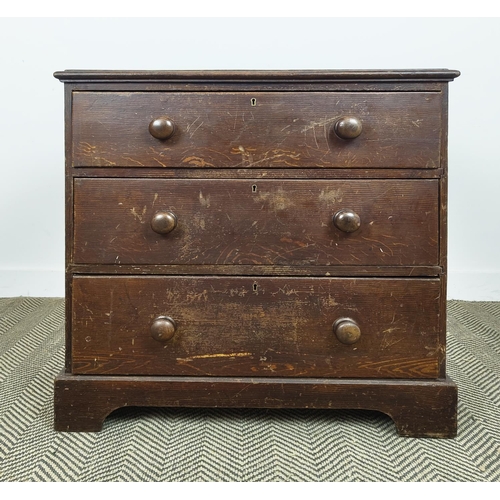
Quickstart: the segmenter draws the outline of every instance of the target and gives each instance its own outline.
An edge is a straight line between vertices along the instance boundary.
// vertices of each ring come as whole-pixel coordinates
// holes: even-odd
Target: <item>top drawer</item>
[[[440,159],[442,97],[440,92],[209,92],[75,92],[72,107],[72,165],[76,167],[245,168],[438,168]],[[154,138],[149,129],[152,121],[167,118],[174,125],[173,135],[166,139]]]

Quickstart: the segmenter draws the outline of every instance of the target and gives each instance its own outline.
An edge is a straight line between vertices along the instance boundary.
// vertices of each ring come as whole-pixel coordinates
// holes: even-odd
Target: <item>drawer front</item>
[[[351,181],[255,180],[75,179],[74,192],[74,259],[76,263],[131,264],[300,265],[438,265],[438,180],[355,180]],[[177,224],[169,233],[158,233],[158,224],[174,216]],[[349,222],[359,223],[359,228],[350,226]]]
[[[437,378],[441,351],[438,344],[440,279],[389,279],[197,277],[94,277],[80,276],[73,279],[72,357],[74,374],[95,374],[333,377]],[[159,333],[172,335],[169,340],[159,341],[152,337]],[[352,345],[342,342],[356,340]]]
[[[73,162],[74,167],[156,167],[207,168],[283,168],[293,167],[326,168],[438,168],[440,160],[442,95],[438,92],[265,92],[187,93],[141,92],[73,92],[72,116]],[[174,132],[168,139],[162,140],[150,135],[149,124],[158,119],[168,119],[170,123],[157,121],[156,134]],[[359,136],[347,138],[360,132]]]

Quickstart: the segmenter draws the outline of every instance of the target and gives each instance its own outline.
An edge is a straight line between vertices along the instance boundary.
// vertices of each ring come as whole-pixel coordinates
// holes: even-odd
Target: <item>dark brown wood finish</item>
[[[325,266],[316,265],[294,266],[288,265],[271,266],[259,265],[140,265],[102,264],[97,266],[93,264],[75,264],[67,268],[69,272],[76,274],[119,274],[128,275],[132,274],[139,275],[151,274],[158,275],[223,275],[262,276],[333,276],[359,276],[370,277],[374,276],[413,277],[433,277],[441,275],[442,269],[438,266],[356,266],[333,265]]]
[[[75,92],[73,98],[73,165],[111,167],[258,168],[308,167],[319,168],[439,168],[441,115],[441,94],[437,92],[343,93],[292,92],[286,93],[245,92],[231,93]],[[335,131],[336,125],[345,121],[345,116],[363,123],[359,137],[348,139],[340,138]],[[169,139],[159,140],[151,135],[150,124],[160,118],[169,119],[175,126],[175,132]]]
[[[346,81],[350,83],[361,82],[375,82],[379,84],[387,82],[398,82],[404,89],[408,82],[450,81],[459,76],[459,71],[443,68],[439,69],[402,69],[380,70],[286,70],[188,70],[177,71],[167,70],[152,71],[136,70],[68,70],[55,72],[54,77],[64,82],[114,82],[142,82],[146,84],[166,82],[181,82],[191,84],[199,82],[214,84],[234,82],[245,86],[255,82],[261,85],[272,82],[297,84],[301,82],[305,82],[310,85],[320,82],[332,83]]]
[[[238,180],[159,180],[75,179],[74,215],[75,219],[74,250],[76,263],[129,264],[292,265],[380,265],[413,266],[438,264],[438,182],[433,180],[310,181]],[[354,210],[360,219],[360,228],[353,232],[343,231],[333,219],[341,209]],[[154,229],[158,215],[168,213],[176,216],[176,227],[166,234],[160,234]]]
[[[307,179],[385,179],[389,178],[408,179],[440,179],[443,174],[442,169],[359,169],[281,169],[277,168],[269,169],[259,169],[255,168],[249,169],[235,169],[231,168],[223,169],[206,168],[202,169],[170,168],[153,168],[145,167],[138,170],[133,168],[119,167],[108,168],[92,167],[81,167],[73,171],[74,178],[138,178],[150,178],[161,179],[165,178],[186,179]]]
[[[125,406],[210,407],[253,408],[370,409],[385,413],[393,419],[400,436],[450,438],[457,434],[457,394],[455,384],[449,379],[425,381],[330,379],[301,378],[297,379],[268,378],[170,377],[142,377],[84,376],[61,374],[56,381],[55,410],[57,415],[56,430],[63,431],[91,432],[100,430],[107,415],[116,409]],[[332,412],[332,419],[337,418]]]
[[[442,353],[438,337],[440,283],[438,279],[352,279],[344,278],[206,277],[82,277],[74,277],[73,292],[73,373],[164,375],[299,376],[398,378],[436,378],[438,363]],[[355,345],[344,346],[334,335],[334,323],[341,318],[348,318],[358,324],[362,333]],[[162,344],[151,338],[150,328],[157,317],[171,317],[178,329],[168,343]]]
[[[440,331],[440,343],[446,346],[447,324],[446,320],[447,302],[447,266],[448,260],[447,256],[448,226],[448,86],[443,84],[442,93],[443,96],[442,103],[443,128],[442,133],[441,156],[441,163],[443,170],[443,174],[439,181],[439,215],[440,213],[439,222],[440,226],[439,231],[440,238],[439,243],[439,261],[443,271],[443,279],[441,283],[441,301],[440,308],[442,312]],[[443,357],[440,368],[440,377],[446,376],[446,368],[445,357]]]
[[[64,90],[64,105],[65,149],[65,223],[66,231],[65,254],[65,269],[68,270],[74,261],[73,256],[73,251],[74,245],[72,244],[73,224],[73,174],[71,166],[72,158],[72,108],[73,86],[67,83]],[[68,373],[71,373],[72,359],[71,361],[72,327],[71,321],[72,313],[71,308],[72,284],[73,282],[71,273],[66,271],[65,276],[65,343],[66,347],[65,352],[65,368]]]
[[[80,91],[102,91],[127,92],[131,91],[168,92],[247,91],[295,92],[299,91],[310,92],[368,92],[378,91],[383,92],[441,92],[444,82],[450,81],[460,75],[459,71],[443,70],[357,71],[192,71],[185,72],[169,71],[98,71],[68,70],[54,73],[54,76],[64,82],[67,88],[76,89]]]
[[[294,71],[152,71],[67,71],[54,74],[65,83],[67,243],[66,248],[66,372],[55,380],[55,425],[57,430],[98,431],[107,413],[121,406],[222,406],[276,408],[373,408],[391,415],[401,435],[451,437],[456,433],[456,387],[446,376],[446,218],[448,85],[460,72],[440,70]],[[194,248],[206,245],[208,260],[199,251],[189,263],[178,254],[154,248],[187,228],[196,236]],[[332,185],[356,193],[358,206],[337,206],[319,201],[320,186]],[[329,261],[326,235],[313,226],[323,210],[331,210],[329,229],[342,233],[334,243],[349,243]],[[235,257],[218,261],[216,229],[203,237],[200,219],[209,212],[223,238]],[[259,251],[256,260],[245,261],[249,235],[282,257]],[[390,247],[393,255],[369,255],[376,243],[361,240],[368,232]],[[171,205],[172,190],[151,190],[152,185],[182,186],[181,205]],[[129,211],[128,232],[120,233],[120,202],[139,215]],[[342,140],[334,129],[341,119],[356,137]],[[159,134],[171,122],[174,132],[170,139],[157,139],[150,133]],[[110,260],[117,241],[128,260]],[[256,218],[253,198],[268,193]],[[375,206],[379,219],[368,229],[364,224]],[[281,202],[295,204],[281,211],[277,189],[281,186],[285,194]],[[258,226],[245,232],[244,203],[248,218]],[[349,225],[332,220],[343,209]],[[179,207],[191,216],[189,225],[178,215]],[[155,221],[142,222],[144,205]],[[387,212],[394,212],[399,222],[382,220]],[[263,360],[260,352],[273,348],[271,359]],[[276,295],[257,294],[263,284]],[[160,198],[168,207],[151,212]],[[328,293],[337,305],[324,306]],[[141,232],[148,226],[156,241]],[[290,236],[300,226],[303,232],[295,239]],[[311,200],[304,188],[314,186]],[[243,298],[229,291],[248,291]],[[258,187],[243,196],[246,187]],[[307,323],[308,336],[299,327]],[[229,350],[236,341],[241,350]],[[137,357],[131,342],[139,344]],[[192,360],[182,366],[176,359]],[[328,321],[328,338],[322,335]],[[248,352],[251,356],[228,356]],[[185,253],[194,245],[186,242]],[[236,330],[237,321],[246,323]]]

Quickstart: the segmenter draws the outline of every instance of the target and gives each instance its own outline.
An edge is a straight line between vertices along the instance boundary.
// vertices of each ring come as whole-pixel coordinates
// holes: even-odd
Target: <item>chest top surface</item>
[[[174,80],[187,81],[214,81],[218,80],[243,81],[315,81],[319,80],[332,81],[358,81],[380,80],[413,81],[450,81],[459,76],[460,72],[455,70],[443,69],[360,70],[252,70],[196,70],[186,71],[158,70],[154,71],[124,70],[70,70],[54,72],[54,76],[62,81],[136,81],[147,80],[170,81]]]

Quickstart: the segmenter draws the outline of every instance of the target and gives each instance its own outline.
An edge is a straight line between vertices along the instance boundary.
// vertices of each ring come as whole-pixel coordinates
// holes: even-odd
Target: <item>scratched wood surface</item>
[[[54,74],[66,83],[67,319],[66,373],[56,381],[56,427],[60,430],[97,430],[108,411],[123,405],[147,405],[372,408],[390,413],[403,435],[452,436],[456,430],[456,386],[445,377],[446,276],[442,273],[446,257],[447,83],[460,73],[447,70],[279,72],[140,72],[72,71]],[[340,344],[331,327],[338,317],[349,317],[361,326],[361,339],[353,345]],[[159,315],[172,316],[178,325],[174,338],[163,345],[150,336],[151,322]],[[361,229],[346,235],[332,225],[332,214],[347,207],[361,216]],[[169,235],[157,235],[150,227],[151,216],[162,209],[175,212],[179,226]],[[364,126],[359,138],[342,141],[332,129],[342,116],[356,116]],[[177,128],[173,138],[162,142],[149,135],[148,124],[159,116],[169,116]]]
[[[159,264],[155,265],[121,264],[73,264],[68,266],[68,272],[76,274],[103,274],[146,275],[156,274],[161,275],[217,275],[250,276],[344,276],[371,277],[376,276],[407,277],[442,276],[442,270],[441,266],[362,266],[330,265],[326,266],[318,265],[275,265],[271,266],[259,265],[237,265],[177,264],[169,265]]]
[[[73,165],[93,167],[276,168],[290,167],[333,168],[418,168],[433,169],[440,167],[441,96],[440,92],[214,92],[169,93],[165,92],[86,92],[74,91],[72,107]],[[354,140],[342,140],[332,130],[335,121],[346,115],[359,118],[364,126],[361,135]],[[176,124],[176,134],[166,142],[152,138],[148,130],[149,122],[161,116],[167,116]]]
[[[249,179],[360,179],[384,179],[388,178],[425,179],[440,179],[443,173],[443,168],[431,169],[389,169],[385,168],[367,169],[358,168],[354,169],[338,168],[327,169],[301,168],[274,168],[270,169],[254,168],[249,169],[241,168],[223,168],[219,169],[207,168],[194,169],[178,168],[164,168],[144,167],[139,170],[134,168],[124,167],[105,168],[97,167],[80,167],[76,169],[70,169],[70,174],[76,178],[87,177],[110,178],[125,178],[129,177],[136,178],[173,178],[226,179],[232,178]]]
[[[440,380],[348,379],[254,377],[250,378],[208,377],[158,377],[71,375],[61,373],[55,381],[55,411],[57,418],[55,425],[57,431],[93,432],[101,430],[105,417],[114,410],[124,406],[215,407],[283,408],[368,409],[380,411],[389,415],[393,420],[400,435],[415,437],[455,437],[457,432],[457,386],[448,378]]]
[[[227,180],[75,179],[74,194],[74,258],[77,263],[129,264],[300,265],[381,265],[410,266],[438,264],[438,180],[355,180],[351,181]],[[332,217],[340,209],[352,209],[361,217],[361,228],[352,233],[346,233],[333,226]],[[160,235],[152,230],[150,220],[157,211],[171,211],[178,217],[178,227],[168,234]]]
[[[160,277],[80,276],[73,279],[73,373],[82,374],[189,375],[329,377],[418,378],[436,378],[443,351],[438,341],[440,280],[436,279],[225,277]],[[341,344],[333,333],[332,325],[338,319],[347,317],[359,324],[361,339],[353,345]],[[177,324],[177,331],[170,341],[161,344],[150,336],[150,325],[157,316],[170,316]]]

